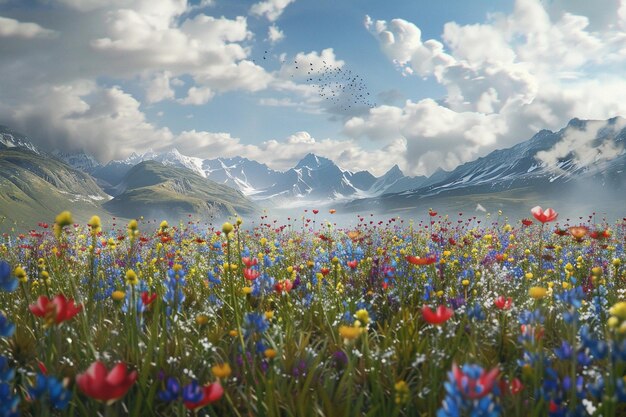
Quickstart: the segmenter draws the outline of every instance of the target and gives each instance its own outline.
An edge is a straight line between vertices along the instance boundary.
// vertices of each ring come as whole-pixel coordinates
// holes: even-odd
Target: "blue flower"
[[[169,377],[166,382],[164,390],[160,391],[157,395],[160,400],[166,402],[171,402],[177,399],[181,394],[181,388],[180,384],[177,379],[173,377]]]
[[[0,261],[0,289],[7,292],[11,292],[15,290],[18,286],[18,282],[17,278],[13,276],[11,268],[9,264],[4,261]]]
[[[255,333],[263,334],[269,327],[269,324],[265,318],[265,316],[259,313],[247,313],[244,320],[244,327],[245,329],[244,334],[246,338]]]
[[[37,374],[35,384],[29,387],[28,390],[29,396],[34,400],[41,400],[45,397],[46,393],[49,395],[50,403],[54,408],[61,410],[65,409],[67,406],[71,397],[70,391],[66,389],[62,382],[60,382],[57,378],[41,374]]]
[[[8,320],[3,314],[4,313],[0,312],[0,337],[3,337],[8,338],[12,336],[15,330],[15,325]]]

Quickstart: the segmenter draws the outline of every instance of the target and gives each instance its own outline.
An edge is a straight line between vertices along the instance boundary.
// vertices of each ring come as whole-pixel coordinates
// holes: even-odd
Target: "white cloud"
[[[268,33],[267,38],[271,44],[275,44],[279,42],[285,38],[284,32],[281,30],[274,24],[275,25],[271,25],[268,29]]]
[[[53,37],[57,34],[55,31],[44,28],[38,24],[29,22],[23,22],[10,18],[0,16],[0,38],[23,38],[27,39],[40,38],[48,38]]]
[[[166,128],[158,128],[147,121],[138,101],[119,87],[103,88],[90,81],[79,81],[71,84],[39,86],[32,88],[24,88],[22,105],[8,106],[0,103],[0,112],[3,116],[3,122],[8,123],[16,129],[27,133],[35,143],[45,149],[76,150],[82,149],[93,154],[103,161],[115,158],[125,157],[133,151],[150,149],[156,143],[167,143],[173,139],[172,133]]]
[[[147,84],[146,91],[146,102],[150,104],[162,101],[166,99],[174,99],[175,93],[170,84],[171,73],[168,71],[163,71],[165,72],[155,74]]]
[[[180,103],[186,105],[201,105],[205,104],[214,96],[214,92],[210,88],[206,87],[202,87],[198,88],[194,86],[189,89],[187,93],[187,97],[181,100],[180,99]]]
[[[251,15],[260,17],[263,16],[271,22],[275,21],[280,17],[284,10],[287,6],[296,0],[264,0],[266,1],[261,1],[251,6],[250,11]]]
[[[537,152],[536,159],[549,167],[558,171],[558,165],[559,159],[565,158],[572,154],[574,162],[580,167],[587,167],[599,162],[611,160],[624,152],[623,146],[619,146],[613,139],[620,131],[626,127],[626,119],[620,118],[611,123],[603,121],[589,121],[582,129],[575,126],[569,126],[565,131],[561,140],[555,144],[552,148],[546,151]]]
[[[538,0],[516,0],[514,10],[509,14],[490,14],[484,23],[467,25],[451,22],[444,25],[441,40],[423,40],[421,30],[413,23],[400,19],[387,22],[366,17],[365,26],[378,40],[382,51],[406,74],[432,78],[446,89],[446,96],[437,102],[429,99],[416,102],[407,101],[404,106],[382,106],[345,123],[344,132],[352,137],[366,137],[380,141],[401,137],[407,140],[409,174],[431,173],[439,166],[449,169],[496,149],[507,147],[528,138],[542,128],[559,129],[572,118],[591,119],[606,119],[626,112],[626,103],[622,98],[626,91],[626,82],[621,75],[621,70],[626,64],[626,38],[619,28],[626,10],[623,1],[603,0],[608,9],[588,2],[556,0],[548,7]]]

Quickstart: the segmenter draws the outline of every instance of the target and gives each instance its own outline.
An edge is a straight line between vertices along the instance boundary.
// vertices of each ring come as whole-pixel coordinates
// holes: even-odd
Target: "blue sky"
[[[355,0],[27,0],[0,0],[0,122],[24,132],[41,147],[88,151],[104,162],[138,152],[176,147],[184,154],[208,158],[238,155],[256,159],[278,169],[287,169],[310,151],[329,157],[348,170],[368,169],[379,176],[396,163],[408,174],[429,174],[441,166],[445,170],[528,138],[540,128],[561,129],[571,117],[602,119],[626,114],[626,84],[620,72],[626,62],[626,6],[624,0],[549,0],[404,1]],[[321,61],[352,76],[335,79],[334,89],[357,75],[362,90],[370,94],[372,105],[339,109],[320,96],[319,85],[294,64],[295,59],[321,69]]]

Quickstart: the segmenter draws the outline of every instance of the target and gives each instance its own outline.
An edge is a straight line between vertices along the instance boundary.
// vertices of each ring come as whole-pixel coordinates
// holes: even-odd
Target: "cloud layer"
[[[506,147],[528,138],[541,128],[559,129],[574,117],[586,119],[604,119],[626,113],[626,102],[621,98],[626,92],[626,82],[619,74],[626,63],[625,6],[623,2],[606,1],[608,7],[588,7],[589,3],[557,1],[547,8],[538,0],[517,0],[512,14],[491,14],[483,24],[460,25],[454,22],[446,23],[440,40],[434,39],[423,40],[421,30],[414,24],[400,18],[389,22],[365,17],[365,27],[376,37],[383,52],[406,75],[433,79],[446,89],[446,95],[440,100],[425,99],[416,102],[409,100],[402,106],[383,106],[371,110],[367,116],[352,119],[345,124],[344,131],[352,137],[368,137],[374,140],[402,137],[406,139],[409,155],[405,169],[413,174],[432,173],[439,165],[448,170],[497,148]],[[593,18],[575,14],[575,10],[589,12]]]

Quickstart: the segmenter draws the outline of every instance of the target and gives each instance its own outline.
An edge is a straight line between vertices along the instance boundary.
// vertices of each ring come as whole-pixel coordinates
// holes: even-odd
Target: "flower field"
[[[53,224],[42,223],[28,234],[3,236],[0,248],[0,416],[34,415],[103,416],[483,416],[626,416],[626,221],[609,224],[593,216],[561,220],[553,209],[533,208],[528,219],[513,222],[502,215],[474,217],[461,213],[445,215],[430,211],[422,223],[394,218],[378,222],[369,215],[356,217],[354,226],[343,228],[334,225],[332,212],[304,211],[301,218],[279,222],[263,217],[213,226],[192,219],[176,225],[134,220],[104,229],[96,216],[84,225],[75,224],[69,212],[60,213]]]

